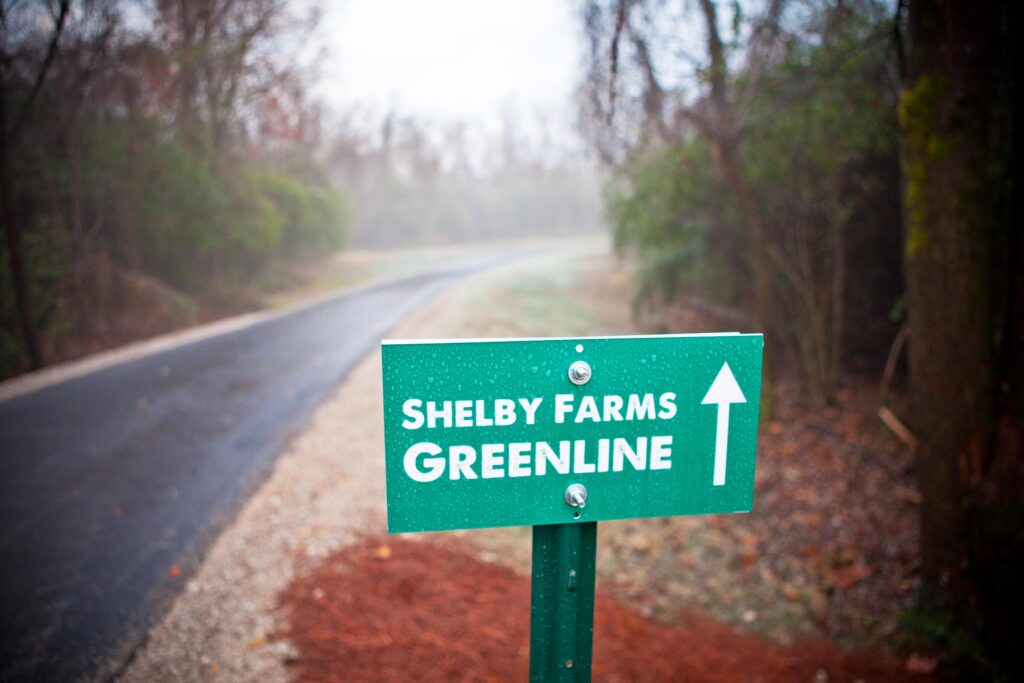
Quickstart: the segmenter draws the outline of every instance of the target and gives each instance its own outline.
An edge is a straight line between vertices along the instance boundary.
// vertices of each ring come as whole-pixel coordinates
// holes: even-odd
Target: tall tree
[[[52,28],[45,52],[33,74],[25,98],[20,102],[12,101],[16,83],[24,74],[19,74],[18,51],[22,48],[12,36],[10,11],[14,5],[0,4],[0,218],[3,222],[6,245],[11,273],[19,322],[30,365],[33,369],[41,368],[45,360],[34,317],[23,243],[23,226],[15,202],[11,163],[12,149],[18,142],[20,133],[27,119],[31,116],[39,94],[55,58],[69,11],[69,0],[61,0],[51,8]]]
[[[654,149],[686,146],[696,139],[710,151],[710,164],[725,195],[711,221],[718,236],[717,251],[726,253],[734,288],[758,325],[771,337],[774,361],[787,343],[795,348],[809,396],[814,402],[833,398],[839,383],[845,336],[859,334],[849,323],[846,303],[857,298],[846,283],[865,274],[862,264],[848,262],[848,253],[858,240],[864,242],[857,209],[870,201],[866,187],[878,173],[879,162],[890,162],[895,177],[895,79],[887,80],[886,48],[892,28],[888,9],[873,0],[813,3],[804,12],[784,0],[729,4],[710,0],[678,4],[638,0],[592,0],[584,12],[591,47],[586,107],[607,125],[588,131],[606,160],[636,167]],[[680,206],[672,220],[680,231],[693,214]],[[663,259],[653,272],[663,273],[678,259]],[[898,264],[898,246],[893,239],[891,260]],[[894,204],[898,193],[892,181]]]
[[[910,361],[914,422],[923,446],[919,466],[922,495],[922,580],[925,600],[968,620],[986,639],[1007,671],[1021,672],[1021,659],[1012,652],[1011,629],[1023,608],[1019,583],[1024,560],[1021,514],[1024,510],[1024,433],[1022,308],[1020,182],[1020,107],[1013,102],[1019,66],[1019,3],[990,0],[966,3],[955,0],[913,0],[909,1],[907,75],[900,106],[905,182],[905,266],[911,340]]]
[[[246,120],[255,105],[273,98],[285,85],[294,88],[303,82],[302,72],[279,45],[287,41],[301,45],[315,25],[319,15],[313,5],[307,16],[301,17],[289,11],[284,0],[158,0],[155,7],[161,41],[173,59],[176,69],[177,128],[190,145],[206,152],[215,165],[223,165],[227,148],[243,136]]]
[[[757,78],[747,78],[745,89],[729,87],[736,81],[730,73],[727,48],[722,36],[717,5],[713,0],[699,0],[700,17],[705,33],[705,54],[696,67],[707,86],[702,96],[695,102],[677,108],[673,113],[677,123],[673,128],[676,135],[688,123],[708,142],[721,179],[738,203],[748,235],[747,261],[753,278],[754,310],[762,326],[771,326],[772,320],[771,281],[764,222],[753,191],[744,174],[740,157],[740,147],[747,128],[747,107],[753,93],[759,85]],[[643,112],[649,127],[654,127],[663,135],[668,134],[662,121],[665,90],[659,79],[652,55],[656,49],[649,34],[634,24],[633,13],[646,8],[636,0],[618,0],[615,9],[615,20],[610,47],[611,59],[610,106],[614,106],[621,39],[627,38],[634,53],[634,60],[641,73],[643,86]],[[777,36],[778,21],[784,5],[783,0],[770,0],[765,8],[763,17],[756,22],[748,44],[746,71],[759,74],[766,66],[765,54]]]

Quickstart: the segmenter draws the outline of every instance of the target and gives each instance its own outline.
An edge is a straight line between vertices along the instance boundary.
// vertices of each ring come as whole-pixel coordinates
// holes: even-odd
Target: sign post
[[[512,340],[384,342],[382,347],[388,527],[390,533],[533,525],[530,681],[588,681],[591,667],[597,522],[601,520],[750,511],[752,506],[763,343],[761,334],[726,334]]]
[[[530,681],[590,681],[593,623],[597,522],[587,522],[580,524],[537,525],[533,527],[533,541],[530,652]]]

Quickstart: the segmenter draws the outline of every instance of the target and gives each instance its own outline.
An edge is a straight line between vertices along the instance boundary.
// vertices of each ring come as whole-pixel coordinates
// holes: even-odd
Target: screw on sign
[[[761,334],[724,334],[512,340],[386,342],[382,343],[388,528],[391,533],[529,525],[533,527],[530,680],[590,680],[597,522],[602,520],[750,511],[752,507],[763,344]]]

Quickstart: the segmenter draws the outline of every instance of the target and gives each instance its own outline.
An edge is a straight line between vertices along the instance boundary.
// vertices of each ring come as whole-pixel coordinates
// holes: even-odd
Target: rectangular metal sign
[[[763,342],[762,334],[728,334],[507,340],[386,342],[382,343],[388,528],[391,533],[598,521],[615,519],[750,511],[753,499]],[[584,486],[587,500],[582,508],[566,503],[566,491],[572,483]]]

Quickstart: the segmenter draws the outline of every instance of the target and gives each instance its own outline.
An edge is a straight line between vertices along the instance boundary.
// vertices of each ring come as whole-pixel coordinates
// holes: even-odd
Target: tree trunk
[[[1009,671],[1020,670],[1019,659],[1010,656],[1010,619],[1020,610],[1021,522],[1022,507],[1021,430],[1019,407],[1016,415],[1006,409],[1018,404],[1021,390],[1019,369],[1014,377],[1005,374],[1011,367],[1020,367],[1020,338],[1012,338],[1015,302],[1000,309],[1000,302],[1015,298],[1004,294],[1015,286],[1002,275],[999,265],[1007,257],[1006,245],[1019,226],[1011,227],[1006,204],[1014,186],[1007,163],[1007,126],[998,125],[1003,111],[1012,105],[996,79],[1006,77],[1006,56],[1001,49],[1008,9],[998,0],[964,3],[955,0],[912,0],[909,5],[909,76],[899,103],[905,176],[905,276],[909,304],[911,395],[914,427],[921,442],[919,477],[923,497],[921,519],[922,580],[924,601],[968,620],[988,642],[991,651]],[[1017,362],[997,365],[997,356],[1010,354]],[[996,438],[996,424],[1012,436]]]
[[[755,198],[740,168],[736,155],[736,146],[733,142],[708,137],[717,167],[725,185],[736,199],[742,214],[749,241],[747,261],[754,281],[753,288],[755,313],[760,324],[764,327],[766,332],[771,332],[773,302],[771,296],[771,277],[764,223]]]
[[[735,196],[740,208],[749,239],[747,262],[753,278],[754,305],[756,317],[766,333],[773,334],[774,310],[771,292],[771,276],[765,226],[754,195],[742,172],[738,158],[739,141],[736,126],[737,117],[728,95],[728,65],[717,23],[717,10],[713,0],[701,0],[700,5],[705,25],[709,62],[710,100],[714,114],[712,121],[699,123],[700,130],[711,146],[715,161],[727,189]],[[779,11],[773,3],[773,11]]]
[[[7,136],[6,103],[4,95],[0,91],[0,206],[0,215],[3,221],[5,238],[13,284],[19,324],[31,370],[41,368],[44,364],[44,358],[34,318],[32,313],[31,296],[25,264],[21,225],[14,206],[13,185],[10,166],[9,147]]]
[[[2,61],[4,69],[0,74],[0,217],[2,217],[19,321],[31,369],[41,368],[45,361],[36,327],[31,304],[31,295],[25,263],[22,235],[22,225],[14,204],[14,192],[11,174],[11,148],[17,138],[23,123],[34,110],[34,104],[56,55],[57,49],[70,9],[70,0],[60,0],[54,18],[54,24],[44,58],[37,71],[26,101],[14,115],[9,126],[6,94],[9,59],[6,44],[2,45],[3,50]],[[6,14],[0,14],[0,23],[6,35]]]
[[[828,231],[832,249],[830,315],[830,330],[828,344],[828,365],[825,395],[830,399],[834,397],[841,383],[841,374],[843,357],[844,305],[846,290],[846,259],[847,247],[846,240],[847,224],[850,212],[844,204],[841,183],[838,179],[830,190],[830,197],[828,205]]]

